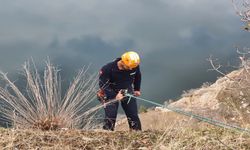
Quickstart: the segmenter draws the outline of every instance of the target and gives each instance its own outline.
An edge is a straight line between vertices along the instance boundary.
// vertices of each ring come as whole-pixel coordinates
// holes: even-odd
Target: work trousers
[[[126,97],[122,99],[121,102],[122,107],[127,117],[128,122],[130,130],[142,130],[141,127],[141,123],[138,114],[137,104],[136,99],[131,97],[132,98]],[[119,102],[109,103],[104,109],[105,111],[105,116],[103,129],[107,130],[111,130],[113,131],[115,127],[115,124],[117,116],[119,104]]]

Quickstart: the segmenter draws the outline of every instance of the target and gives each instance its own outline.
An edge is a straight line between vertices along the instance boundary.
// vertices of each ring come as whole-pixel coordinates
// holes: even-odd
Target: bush
[[[27,62],[23,65],[23,71],[27,85],[26,92],[22,92],[7,76],[8,75],[0,71],[0,80],[5,83],[5,87],[0,87],[0,98],[2,104],[0,110],[3,116],[2,117],[16,128],[36,128],[44,130],[47,130],[63,128],[89,128],[93,122],[93,115],[100,107],[98,106],[94,108],[88,109],[86,107],[91,101],[95,99],[96,92],[97,75],[87,73],[88,68],[83,68],[74,79],[63,97],[61,93],[61,82],[60,71],[49,62],[51,61],[47,61],[43,76],[39,75],[35,65]]]

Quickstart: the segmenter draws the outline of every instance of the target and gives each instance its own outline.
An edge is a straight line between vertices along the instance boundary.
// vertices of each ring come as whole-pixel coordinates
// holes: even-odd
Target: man
[[[141,74],[139,66],[140,60],[139,56],[136,52],[130,51],[125,53],[119,58],[107,64],[101,68],[100,72],[99,81],[99,85],[100,89],[98,93],[99,100],[103,103],[107,102],[114,99],[119,100],[105,106],[104,108],[105,112],[105,116],[103,129],[108,130],[114,130],[117,114],[119,103],[120,100],[123,109],[127,117],[130,130],[141,130],[141,123],[138,114],[137,103],[135,98],[124,97],[122,90],[127,89],[128,93],[132,94],[136,96],[140,96],[141,94],[140,90],[141,80]]]

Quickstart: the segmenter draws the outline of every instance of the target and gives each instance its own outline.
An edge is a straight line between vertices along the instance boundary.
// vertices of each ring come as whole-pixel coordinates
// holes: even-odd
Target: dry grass
[[[218,72],[224,76],[222,79],[217,80],[217,82],[221,82],[219,83],[221,87],[218,91],[215,98],[218,102],[220,106],[218,110],[224,117],[227,120],[234,122],[236,122],[242,125],[249,124],[250,122],[250,116],[249,118],[250,110],[250,59],[249,55],[250,49],[248,48],[244,48],[240,51],[238,47],[237,49],[237,53],[241,56],[239,56],[240,61],[241,61],[239,69],[232,72],[228,74],[224,74],[221,70],[220,72],[221,65],[216,65],[212,59],[213,58],[209,58],[209,60],[214,70]],[[243,1],[246,3],[244,7],[248,8],[249,11],[250,5],[249,1]]]
[[[189,149],[249,149],[250,137],[249,133],[243,133],[229,129],[225,129],[216,127],[189,117],[184,116],[170,111],[165,112],[161,110],[149,110],[148,112],[140,114],[143,129],[147,131],[153,132],[157,131],[161,133],[157,137],[157,139],[153,145],[153,148],[151,147],[148,149]],[[117,132],[123,131],[127,131],[128,127],[126,119],[125,119],[118,123],[120,124],[116,128]]]
[[[52,131],[30,130],[22,130],[0,129],[0,149],[116,149],[160,149],[164,150],[171,149],[233,149],[250,149],[250,136],[246,134],[234,132],[229,130],[213,127],[214,126],[205,125],[194,128],[190,127],[183,127],[173,124],[164,130],[148,130],[140,132],[116,131],[115,132],[91,130],[86,131],[84,130],[64,130]]]
[[[217,98],[221,103],[221,112],[224,112],[224,115],[227,115],[227,118],[233,119],[241,122],[241,124],[246,123],[250,124],[250,116],[249,118],[250,110],[250,99],[249,101],[250,95],[250,79],[249,81],[250,74],[244,69],[242,69],[237,72],[237,75],[232,77],[233,79],[232,81],[228,82],[227,86],[222,90],[218,93]]]
[[[88,104],[95,99],[96,92],[97,74],[88,74],[88,68],[83,68],[74,79],[63,97],[61,93],[61,82],[60,71],[47,60],[43,76],[39,74],[34,63],[30,63],[28,62],[23,65],[23,73],[25,77],[27,85],[26,92],[21,92],[22,90],[18,89],[14,82],[9,79],[6,73],[0,72],[0,80],[5,83],[0,89],[1,107],[2,119],[11,124],[16,128],[23,128],[25,129],[36,128],[44,130],[50,130],[64,128],[88,128],[92,127],[93,115],[101,106],[97,106],[91,109],[87,108]]]

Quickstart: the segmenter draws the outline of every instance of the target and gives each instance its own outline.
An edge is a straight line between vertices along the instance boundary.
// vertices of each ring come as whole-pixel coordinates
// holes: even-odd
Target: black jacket
[[[115,98],[116,94],[122,89],[128,89],[129,92],[132,92],[133,90],[138,91],[140,91],[141,79],[141,75],[140,68],[139,66],[131,70],[119,70],[117,64],[118,61],[122,59],[121,58],[117,58],[116,60],[107,64],[101,68],[99,78],[99,87],[104,90],[104,92],[106,95],[107,99],[111,99]]]

